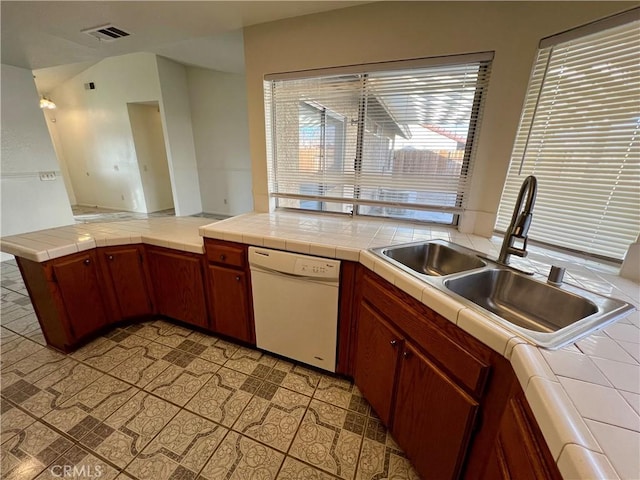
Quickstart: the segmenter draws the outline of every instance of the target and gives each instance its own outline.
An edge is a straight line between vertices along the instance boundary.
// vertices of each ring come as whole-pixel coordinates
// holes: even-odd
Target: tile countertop
[[[80,224],[1,238],[0,251],[41,262],[98,246],[144,243],[198,253],[203,253],[202,236],[290,251],[359,262],[438,312],[510,360],[552,453],[564,478],[640,479],[640,313],[637,312],[567,347],[553,351],[534,347],[490,320],[369,253],[368,248],[421,240],[444,239],[482,252],[493,258],[497,258],[502,238],[489,239],[460,233],[450,228],[403,223],[389,220],[355,219],[349,217],[288,212],[267,214],[250,213],[211,224],[211,219],[188,217],[167,217],[107,223]],[[617,276],[618,268],[604,263],[530,246],[527,259],[512,257],[513,264],[546,276],[551,264],[567,267],[566,281],[595,292],[619,298],[638,305],[640,298],[640,285]]]
[[[198,232],[199,227],[211,223],[211,219],[199,217],[160,217],[147,219],[102,223],[88,223],[78,224],[11,236],[2,237],[0,244],[0,251],[31,260],[41,262],[97,247],[142,243],[196,253],[203,253],[203,242]]]
[[[366,250],[370,248],[421,240],[445,239],[497,258],[503,238],[490,239],[460,233],[450,228],[400,223],[388,220],[356,219],[346,217],[288,212],[277,212],[269,214],[250,213],[201,227],[201,236],[296,252],[359,262],[436,311],[510,360],[549,447],[565,479],[640,479],[640,333],[640,312],[636,312],[564,348],[553,351],[535,347],[483,316],[463,306],[445,294],[392,266]],[[565,281],[598,293],[619,298],[637,306],[640,302],[640,285],[617,275],[619,267],[530,245],[527,259],[512,257],[512,264],[546,277],[551,264],[566,267]]]

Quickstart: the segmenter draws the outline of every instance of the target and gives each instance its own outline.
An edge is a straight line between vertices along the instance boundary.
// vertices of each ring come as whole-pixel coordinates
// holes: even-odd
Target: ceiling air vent
[[[113,41],[125,37],[130,36],[131,34],[111,24],[107,24],[99,27],[89,28],[91,29],[82,30],[82,33],[85,33],[93,37],[103,41]]]

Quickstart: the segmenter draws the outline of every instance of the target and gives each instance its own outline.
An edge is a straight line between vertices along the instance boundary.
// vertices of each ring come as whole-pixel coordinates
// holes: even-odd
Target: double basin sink
[[[371,249],[373,253],[397,267],[455,298],[468,307],[482,313],[508,329],[537,345],[553,349],[569,344],[599,328],[615,321],[635,310],[634,306],[626,302],[596,294],[567,284],[555,286],[481,257],[474,251],[453,243],[440,240],[428,241]]]

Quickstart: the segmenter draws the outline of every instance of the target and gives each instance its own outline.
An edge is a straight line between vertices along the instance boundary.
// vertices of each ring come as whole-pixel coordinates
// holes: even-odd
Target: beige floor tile
[[[2,322],[4,327],[18,334],[25,336],[29,333],[35,331],[40,330],[40,326],[37,319],[35,313],[31,312],[26,315],[20,317],[12,321],[11,321],[3,316]]]
[[[43,348],[42,346],[24,337],[19,337],[2,346],[2,350],[0,352],[0,367],[4,368],[17,362],[35,353]]]
[[[20,434],[11,438],[0,447],[2,454],[1,466],[3,479],[22,480],[34,478],[57,458],[71,447],[73,443],[39,422],[35,422]]]
[[[46,340],[41,330],[35,330],[26,335],[27,339],[28,338],[39,345],[46,346]]]
[[[2,412],[0,416],[0,444],[3,443],[21,432],[33,423],[35,422],[35,419],[10,404],[4,400],[2,400]]]
[[[137,353],[139,353],[150,340],[132,335],[125,340],[119,343],[107,338],[103,338],[101,342],[89,345],[94,348],[92,348],[74,353],[73,357],[93,367],[105,372],[108,372],[124,362]]]
[[[140,388],[144,387],[164,371],[172,363],[162,360],[164,356],[171,352],[171,348],[158,343],[149,341],[141,350],[136,353],[127,360],[114,368],[109,373],[127,382],[134,384]]]
[[[208,346],[212,345],[216,343],[219,338],[213,334],[197,331],[191,331],[187,339],[202,345]]]
[[[207,348],[199,355],[203,358],[218,364],[223,365],[232,358],[234,354],[239,350],[239,346],[221,339],[220,339],[207,345]]]
[[[303,463],[291,457],[286,457],[282,467],[278,475],[277,480],[335,480],[336,477],[320,470]]]
[[[142,452],[134,460],[127,468],[127,471],[142,480],[155,480],[169,478],[195,478],[227,433],[227,429],[182,409],[166,426]]]
[[[7,327],[9,324],[17,320],[33,314],[32,310],[16,304],[10,304],[8,305],[3,305],[2,310],[2,323],[4,327],[8,328],[16,333],[18,333],[15,329]]]
[[[261,378],[265,378],[277,362],[276,358],[257,350],[250,349],[245,347],[240,347],[225,364],[226,367],[239,371],[248,375],[252,375]]]
[[[263,381],[253,381],[253,378],[236,371],[222,367],[212,377],[187,404],[185,408],[216,422],[229,427],[235,422],[251,399],[255,391]]]
[[[45,421],[68,434],[75,439],[79,440],[102,421],[108,417],[137,393],[138,389],[108,375],[104,375],[82,390],[60,406],[56,406],[42,419]]]
[[[100,352],[107,347],[101,347],[101,345],[109,340],[105,337],[97,337],[69,354],[68,356],[76,360],[81,361],[85,358]]]
[[[173,364],[171,365],[146,386],[145,390],[161,397],[176,404],[183,406],[199,391],[220,367],[215,364],[183,352],[172,356],[173,352],[179,352],[175,349],[164,357],[165,360],[171,360]]]
[[[357,388],[353,383],[347,380],[335,377],[327,376],[322,376],[313,397],[322,401],[342,408],[349,409],[361,414],[365,415],[370,412],[370,407]]]
[[[43,348],[23,359],[2,369],[0,373],[3,388],[9,385],[18,379],[23,379],[28,382],[33,383],[42,378],[57,370],[60,364],[66,360],[67,356],[48,348]]]
[[[321,469],[344,479],[351,480],[355,475],[366,417],[326,403],[313,400],[310,405],[291,446],[289,454],[317,468]]]
[[[409,462],[400,451],[394,449],[372,440],[364,438],[358,466],[356,480],[400,479],[415,480],[421,480]]]
[[[287,451],[299,426],[311,398],[265,382],[256,393],[244,410],[234,425],[233,429],[247,436],[266,444],[283,452]]]
[[[308,396],[312,396],[321,378],[321,374],[311,369],[283,360],[278,360],[278,362],[267,376],[266,380],[286,388]]]
[[[187,338],[191,332],[181,328],[179,330],[177,326],[162,320],[156,320],[156,321],[144,323],[141,328],[127,329],[128,331],[132,331],[137,335],[165,345],[174,348]]]
[[[235,432],[229,433],[200,473],[201,477],[208,480],[217,480],[221,479],[236,480],[258,479],[263,480],[274,480],[285,456],[279,452]]]
[[[114,468],[107,463],[93,455],[78,445],[74,445],[62,455],[55,459],[37,478],[37,480],[59,480],[62,478],[111,480],[118,476],[118,470]]]
[[[0,343],[3,347],[4,346],[10,342],[11,342],[20,338],[20,336],[14,332],[11,331],[7,329],[0,325]],[[4,311],[5,310],[1,311],[3,312],[1,315],[4,315]]]
[[[61,405],[72,397],[81,390],[92,383],[103,374],[92,368],[69,359],[68,363],[62,362],[55,371],[35,382],[33,386],[41,391],[20,402],[20,406],[34,415],[41,417],[45,415],[57,406]]]
[[[81,444],[96,452],[120,467],[126,466],[164,427],[178,412],[179,408],[165,401],[144,393],[140,392],[122,406],[107,419],[82,438]]]

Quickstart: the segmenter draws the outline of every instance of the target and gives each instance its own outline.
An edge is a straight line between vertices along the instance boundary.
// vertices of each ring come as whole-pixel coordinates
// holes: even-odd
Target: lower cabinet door
[[[203,279],[202,260],[197,256],[186,253],[174,253],[173,251],[151,248],[146,251],[159,313],[184,322],[203,327],[208,327],[208,320]]]
[[[458,478],[473,429],[479,404],[438,369],[439,368],[406,342],[402,353],[392,429],[394,437],[417,469],[425,478],[444,479]]]
[[[97,259],[95,252],[91,251],[83,254],[73,255],[54,262],[53,269],[57,285],[60,292],[75,340],[79,340],[108,323],[109,319],[102,290]]]
[[[210,265],[209,270],[214,309],[214,317],[215,331],[224,335],[247,342],[252,343],[251,326],[251,311],[249,307],[249,287],[247,275],[244,271],[217,266]]]
[[[481,479],[484,480],[517,480],[519,477],[512,477],[509,471],[509,468],[505,456],[504,449],[499,438],[498,438],[491,453],[488,458],[485,459],[485,469]]]
[[[384,424],[388,426],[390,419],[395,375],[399,352],[403,346],[403,340],[388,323],[364,301],[361,305],[357,333],[357,347],[355,359],[355,383],[376,412]]]
[[[143,258],[141,246],[128,246],[107,248],[102,251],[104,261],[115,296],[121,319],[135,318],[153,313],[153,308],[143,264]]]
[[[537,480],[541,479],[550,480],[558,480],[562,478],[552,456],[529,408],[523,392],[519,389],[518,393],[509,400],[500,423],[500,427],[493,451],[488,459],[485,471],[481,478],[485,480]]]

